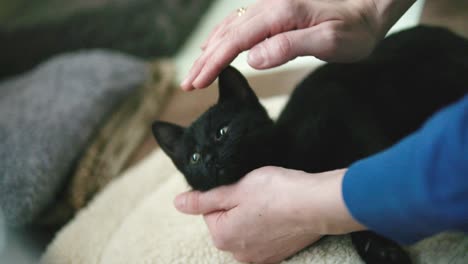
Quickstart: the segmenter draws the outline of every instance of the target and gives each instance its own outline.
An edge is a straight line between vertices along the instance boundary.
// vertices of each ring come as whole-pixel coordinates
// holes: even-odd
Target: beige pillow
[[[139,163],[128,170],[95,197],[92,202],[77,214],[75,218],[59,231],[42,256],[41,264],[60,264],[64,263],[83,264],[93,263],[100,264],[132,263],[177,264],[221,263],[226,264],[237,263],[229,253],[219,251],[213,246],[209,232],[201,216],[185,215],[177,211],[173,205],[173,199],[179,193],[189,189],[184,177],[175,167],[170,159],[161,150],[156,150]],[[444,233],[422,241],[409,248],[411,256],[415,264],[440,263],[466,263],[468,255],[468,236],[458,233]],[[362,263],[350,241],[349,236],[329,236],[282,263],[286,264],[348,264]],[[262,100],[271,117],[277,117],[288,97],[281,96]]]

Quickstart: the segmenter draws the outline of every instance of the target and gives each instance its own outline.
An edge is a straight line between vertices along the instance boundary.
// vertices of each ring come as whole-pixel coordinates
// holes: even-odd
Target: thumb
[[[327,57],[328,53],[333,53],[335,46],[334,40],[329,38],[333,37],[333,34],[327,34],[327,30],[319,25],[311,28],[290,31],[279,34],[265,40],[256,45],[249,51],[248,58],[249,65],[257,69],[265,69],[275,67],[283,64],[299,56],[310,55],[320,58]]]
[[[174,201],[174,205],[176,209],[183,213],[190,214],[207,214],[216,211],[222,211],[231,209],[237,205],[234,199],[233,190],[233,186],[222,186],[205,192],[195,191],[186,192],[178,195]]]

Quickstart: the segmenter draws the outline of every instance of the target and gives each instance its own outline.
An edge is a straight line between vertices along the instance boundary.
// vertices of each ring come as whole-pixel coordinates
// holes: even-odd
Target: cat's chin
[[[205,192],[203,191],[208,191],[215,188],[226,185],[230,185],[235,183],[239,181],[245,174],[246,173],[241,173],[234,175],[227,176],[226,171],[225,169],[219,169],[217,173],[217,177],[213,177],[216,179],[213,181],[206,181],[206,180],[199,182],[196,183],[188,181],[191,187],[195,190]]]

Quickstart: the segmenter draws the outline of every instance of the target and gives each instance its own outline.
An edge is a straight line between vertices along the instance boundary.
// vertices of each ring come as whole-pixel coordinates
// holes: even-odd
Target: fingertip
[[[176,209],[181,212],[184,212],[186,208],[187,200],[187,193],[183,193],[176,196],[173,202]]]
[[[256,69],[260,69],[265,68],[266,64],[266,60],[261,47],[259,46],[257,46],[255,47],[249,51],[247,58],[247,61],[250,66]]]
[[[184,91],[190,91],[194,89],[193,85],[192,84],[193,78],[189,77],[186,77],[180,84],[181,89]]]
[[[194,81],[193,85],[194,89],[200,89],[204,88],[199,82],[195,81]]]
[[[181,84],[180,87],[182,90],[187,92],[190,91],[191,91],[195,88],[190,84]]]
[[[193,80],[192,85],[195,89],[202,89],[207,87],[213,83],[216,79],[218,76],[220,72],[224,67],[222,67],[218,70],[219,69],[215,67],[216,63],[212,63],[199,72],[198,76]]]
[[[206,80],[206,79],[203,75],[201,76],[200,76],[193,81],[192,85],[194,88],[195,89],[202,89],[207,87],[211,82]]]
[[[188,89],[189,87],[189,85],[188,78],[186,78],[180,83],[180,87],[184,90]]]

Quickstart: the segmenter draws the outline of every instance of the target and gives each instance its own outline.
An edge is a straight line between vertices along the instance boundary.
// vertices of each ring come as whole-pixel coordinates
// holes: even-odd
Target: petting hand
[[[316,241],[324,234],[341,234],[364,229],[364,227],[352,219],[345,206],[341,194],[341,183],[345,170],[340,170],[316,174],[276,167],[264,167],[253,171],[247,175],[236,184],[220,187],[203,193],[195,191],[181,194],[175,200],[175,206],[179,211],[190,214],[203,214],[214,243],[217,248],[221,250],[231,252],[238,261],[261,263],[273,263],[278,262],[290,256]]]
[[[253,5],[248,7],[243,14],[234,12],[215,28],[202,46],[203,52],[193,65],[188,75],[181,85],[184,90],[189,90],[206,87],[213,82],[221,71],[241,52],[250,49],[248,62],[253,68],[264,69],[280,65],[299,56],[310,55],[326,61],[346,62],[355,61],[368,55],[377,43],[404,12],[410,7],[414,0],[325,0],[260,0]]]

